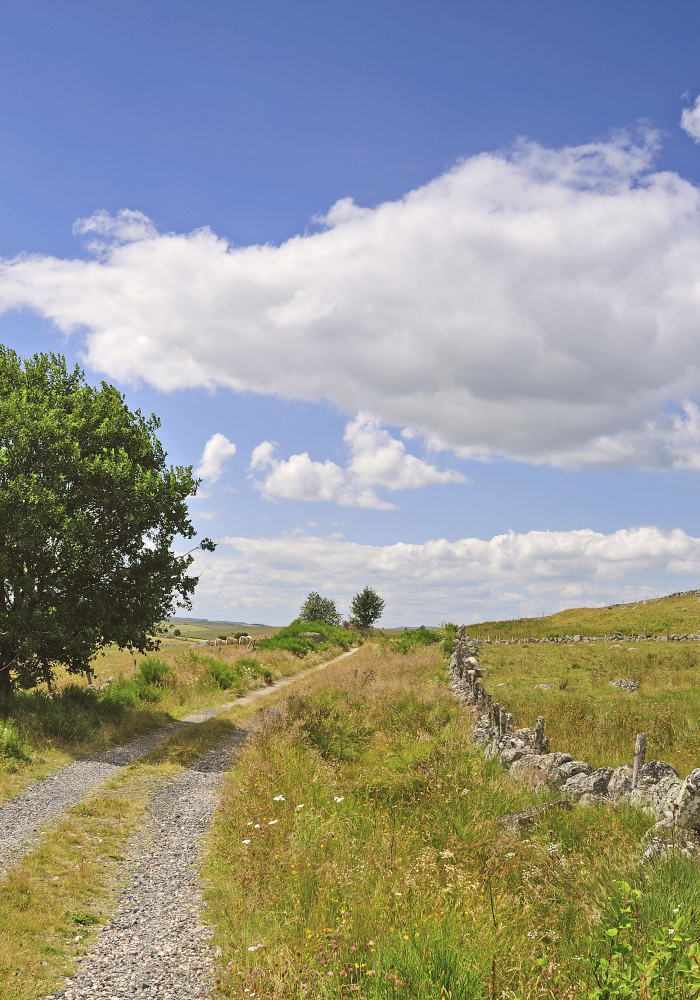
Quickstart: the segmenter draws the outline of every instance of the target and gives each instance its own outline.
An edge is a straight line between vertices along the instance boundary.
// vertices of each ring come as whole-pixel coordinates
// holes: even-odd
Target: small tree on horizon
[[[311,592],[306,599],[301,608],[299,613],[299,617],[302,622],[310,622],[319,621],[327,624],[336,626],[340,625],[341,617],[337,610],[336,602],[329,598],[322,597],[316,592]]]
[[[367,586],[362,591],[353,597],[350,607],[351,615],[350,623],[354,626],[364,630],[373,626],[375,622],[381,618],[385,606],[385,602],[374,589]]]

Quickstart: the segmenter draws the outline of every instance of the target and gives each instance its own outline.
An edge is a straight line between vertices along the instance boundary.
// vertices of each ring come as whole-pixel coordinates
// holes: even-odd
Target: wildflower
[[[357,950],[355,946],[351,946],[350,951],[352,952],[356,952],[356,950]]]
[[[267,825],[273,825],[277,823],[279,821],[275,819],[276,820],[273,820],[269,821]]]
[[[241,843],[245,844],[249,844],[251,842],[250,839],[245,839],[241,841],[243,842]]]
[[[505,855],[506,858],[511,858],[515,857],[515,853],[514,852],[510,852]]]
[[[675,928],[669,928],[668,931],[669,935],[673,935],[675,932]]]
[[[255,824],[254,828],[257,829],[261,828],[260,827],[260,824]]]
[[[676,908],[672,911],[675,913],[678,913],[680,908]]]
[[[253,825],[252,821],[251,821],[246,824],[248,826]]]
[[[408,935],[404,934],[403,936],[404,940],[409,940]]]
[[[527,935],[530,938],[536,938],[538,935],[536,931],[530,931],[532,932],[528,932]]]
[[[296,807],[297,810],[304,808],[304,804],[303,803],[298,805]]]
[[[470,790],[466,788],[464,789],[463,789],[461,793],[460,792],[461,796],[465,796],[469,794]]]
[[[332,977],[334,972],[330,971],[326,974],[330,977]]]
[[[342,802],[344,799],[344,797],[339,797],[335,796],[334,799],[335,802],[338,803]]]
[[[341,969],[339,974],[341,975],[339,976],[346,976],[347,974],[345,969]]]
[[[285,801],[285,798],[281,794],[274,797],[273,796],[273,801]]]
[[[402,896],[402,893],[400,892],[395,892],[395,895],[398,896]]]

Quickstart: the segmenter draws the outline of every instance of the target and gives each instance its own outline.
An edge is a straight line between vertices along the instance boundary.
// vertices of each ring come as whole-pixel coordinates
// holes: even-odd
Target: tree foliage
[[[330,625],[339,626],[341,621],[341,617],[337,610],[336,602],[329,598],[322,597],[316,592],[311,592],[308,596],[300,609],[299,618],[302,622],[309,622],[320,621]]]
[[[375,622],[381,618],[386,602],[370,587],[366,586],[361,592],[353,597],[350,607],[351,615],[350,622],[354,627],[364,629],[370,628]]]
[[[170,549],[175,536],[194,537],[186,502],[198,485],[189,468],[166,466],[166,456],[155,434],[161,422],[129,411],[120,392],[106,383],[92,388],[77,366],[70,372],[63,357],[41,353],[23,362],[15,352],[0,345],[0,672],[0,696],[17,686],[26,688],[52,679],[54,666],[63,663],[70,673],[90,673],[90,664],[101,646],[111,643],[145,652],[155,648],[150,634],[179,607],[189,609],[197,578],[187,574],[192,555],[176,556]],[[213,544],[205,538],[198,547],[213,550]]]

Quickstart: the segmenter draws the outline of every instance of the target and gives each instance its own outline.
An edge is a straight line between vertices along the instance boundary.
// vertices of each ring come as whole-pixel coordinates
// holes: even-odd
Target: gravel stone
[[[202,854],[202,843],[219,800],[219,785],[248,732],[241,729],[154,795],[147,810],[147,820],[129,844],[130,876],[120,897],[116,914],[102,929],[90,954],[81,961],[81,968],[60,991],[45,1000],[108,999],[114,997],[169,997],[186,1000],[212,995],[216,956],[207,942],[212,930],[200,921],[200,912],[205,908],[198,869]]]

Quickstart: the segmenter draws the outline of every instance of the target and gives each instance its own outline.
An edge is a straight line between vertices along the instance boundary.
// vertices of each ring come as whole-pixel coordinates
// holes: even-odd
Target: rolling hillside
[[[700,632],[700,590],[642,601],[636,604],[616,605],[604,608],[572,608],[547,617],[484,622],[467,626],[469,634],[485,638],[497,639],[558,636],[562,634],[605,635],[618,632],[624,635],[643,635],[646,628],[646,635],[682,634]]]

